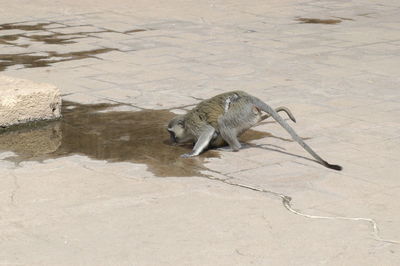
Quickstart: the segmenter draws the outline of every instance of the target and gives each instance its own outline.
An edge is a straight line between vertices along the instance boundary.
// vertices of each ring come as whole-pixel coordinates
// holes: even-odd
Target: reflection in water
[[[61,123],[58,121],[51,122],[40,122],[30,123],[28,127],[24,127],[24,124],[20,124],[12,127],[9,132],[4,129],[0,129],[0,150],[9,150],[27,157],[33,157],[51,153],[57,151],[61,144],[62,137],[61,128]]]
[[[116,105],[107,104],[85,105],[64,101],[62,110],[63,118],[58,121],[48,122],[43,125],[24,127],[0,134],[0,150],[14,151],[18,156],[7,159],[17,162],[28,160],[35,160],[39,161],[52,158],[57,158],[74,154],[84,155],[94,159],[105,160],[112,162],[132,162],[146,164],[151,172],[158,176],[200,176],[199,170],[204,169],[203,163],[205,158],[218,157],[218,152],[213,150],[207,151],[197,158],[187,159],[180,158],[181,154],[186,153],[191,149],[191,145],[183,146],[175,146],[170,143],[166,127],[168,121],[175,115],[167,110],[144,110],[135,112],[119,111],[103,112]],[[246,141],[261,138],[269,135],[266,133],[250,130],[242,137]]]

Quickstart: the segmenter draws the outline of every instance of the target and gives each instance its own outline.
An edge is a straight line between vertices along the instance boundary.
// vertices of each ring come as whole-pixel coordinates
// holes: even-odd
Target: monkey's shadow
[[[270,144],[263,144],[259,145],[248,143],[247,142],[244,148],[251,148],[253,147],[263,149],[267,151],[269,151],[281,153],[287,155],[292,156],[310,161],[315,162],[320,164],[320,162],[316,161],[316,160],[299,155],[291,153],[284,151],[284,149],[278,146]],[[274,148],[276,149],[272,148],[269,147],[276,147]],[[275,148],[279,148],[280,149],[277,149]]]
[[[276,152],[291,156],[292,156],[310,161],[320,163],[313,159],[309,158],[299,155],[288,152],[283,148],[277,145],[271,144],[255,144],[251,143],[251,141],[264,138],[274,138],[283,141],[296,143],[291,139],[276,136],[268,132],[254,130],[251,129],[247,131],[240,137],[240,141],[242,145],[241,149],[257,148],[265,150],[271,152]],[[223,151],[230,152],[232,151],[228,146],[224,146],[216,149]],[[272,124],[276,122],[270,121],[268,122],[263,122],[259,124]],[[305,140],[311,139],[307,137],[301,139]]]

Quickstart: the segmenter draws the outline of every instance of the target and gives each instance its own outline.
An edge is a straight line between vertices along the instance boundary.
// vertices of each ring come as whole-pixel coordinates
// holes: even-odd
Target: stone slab
[[[29,80],[16,78],[2,75],[0,78],[0,127],[7,127],[32,121],[58,119],[61,115],[61,98],[59,89],[55,85],[44,83],[37,83]]]

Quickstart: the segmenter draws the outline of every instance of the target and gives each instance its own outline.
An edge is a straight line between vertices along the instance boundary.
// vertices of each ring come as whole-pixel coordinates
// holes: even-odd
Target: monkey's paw
[[[184,158],[188,158],[196,156],[195,155],[191,153],[185,153],[187,154],[183,154],[179,157]]]
[[[229,147],[221,147],[216,149],[220,151],[231,152],[237,152],[240,150],[238,149],[233,149]]]

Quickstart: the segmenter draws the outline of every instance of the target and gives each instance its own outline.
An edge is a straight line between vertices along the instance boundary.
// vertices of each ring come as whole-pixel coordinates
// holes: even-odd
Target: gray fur
[[[183,142],[192,141],[196,143],[192,152],[188,154],[185,154],[181,157],[189,157],[198,155],[209,146],[220,146],[227,142],[233,151],[238,151],[241,147],[238,137],[247,130],[261,121],[271,116],[291,135],[293,139],[297,142],[320,163],[329,168],[337,170],[342,170],[341,166],[337,165],[332,165],[324,160],[308,146],[286,122],[282,118],[277,112],[282,111],[286,112],[292,121],[296,121],[288,108],[284,107],[280,107],[275,110],[259,99],[242,91],[234,91],[215,96],[202,102],[184,116],[179,116],[175,118],[169,123],[168,128],[172,139],[177,142]],[[265,111],[268,115],[261,116],[261,111]]]

